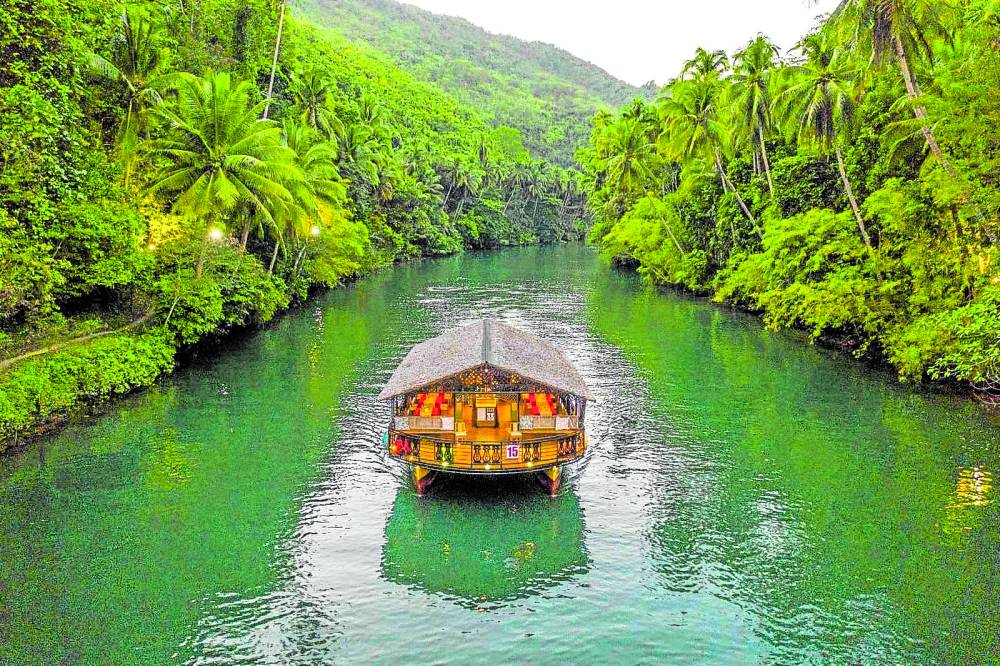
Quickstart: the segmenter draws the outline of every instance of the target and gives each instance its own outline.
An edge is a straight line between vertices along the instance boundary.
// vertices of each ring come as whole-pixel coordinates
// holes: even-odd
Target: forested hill
[[[162,3],[151,0],[10,0],[0,14],[0,178],[0,450],[80,403],[144,387],[172,368],[177,351],[234,328],[264,323],[320,286],[331,286],[407,258],[452,254],[463,250],[580,239],[589,225],[580,171],[561,168],[529,152],[517,128],[495,123],[488,114],[398,66],[376,49],[314,24],[272,0],[203,0],[193,3]]]
[[[617,107],[638,96],[653,98],[655,88],[637,88],[610,75],[602,69],[552,45],[492,34],[460,18],[443,16],[390,0],[304,0],[301,7],[312,20],[337,30],[352,39],[366,42],[392,57],[401,66],[457,96],[462,101],[488,113],[496,123],[521,128],[527,147],[536,155],[566,166],[572,165],[575,151],[587,143],[589,120],[600,107]]]

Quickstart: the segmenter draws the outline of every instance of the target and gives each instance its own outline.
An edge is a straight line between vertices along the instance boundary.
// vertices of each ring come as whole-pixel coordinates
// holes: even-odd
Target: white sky
[[[731,52],[743,45],[761,31],[785,49],[792,47],[815,23],[818,16],[833,9],[838,0],[453,0],[402,0],[436,13],[462,17],[492,32],[555,44],[579,57],[594,63],[623,80],[639,85],[653,79],[661,83],[676,75],[698,46]]]

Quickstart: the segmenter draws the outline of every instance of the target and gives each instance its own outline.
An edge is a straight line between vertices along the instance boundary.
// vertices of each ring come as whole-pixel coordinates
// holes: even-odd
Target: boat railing
[[[579,429],[579,416],[575,415],[564,416],[552,415],[547,416],[535,415],[528,415],[519,417],[519,428],[522,430],[540,430],[544,429],[561,430],[574,430]]]
[[[455,421],[453,417],[430,416],[396,416],[393,420],[393,429],[399,431],[424,431],[453,432],[455,428]],[[565,416],[543,416],[537,415],[535,416],[521,416],[518,421],[519,429],[523,431],[536,430],[555,430],[566,431],[579,429],[580,417],[575,415]]]
[[[586,439],[582,431],[570,435],[560,434],[526,441],[516,440],[489,442],[462,439],[452,440],[425,434],[416,435],[399,433],[390,433],[390,455],[422,466],[458,472],[488,472],[492,473],[517,472],[565,463],[581,458],[586,449]]]
[[[420,430],[435,431],[453,431],[455,426],[454,417],[430,416],[396,416],[394,419],[394,429],[400,431],[416,431]]]

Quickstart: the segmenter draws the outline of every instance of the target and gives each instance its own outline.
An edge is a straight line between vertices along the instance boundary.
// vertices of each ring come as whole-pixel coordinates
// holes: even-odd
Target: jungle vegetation
[[[581,238],[586,230],[586,213],[580,175],[530,153],[521,133],[395,66],[387,56],[306,20],[286,0],[216,0],[124,3],[117,0],[10,0],[0,10],[0,414],[0,449],[78,403],[143,387],[174,366],[177,351],[234,328],[264,323],[320,286],[330,286],[401,260],[483,248]]]
[[[393,59],[402,68],[456,96],[461,101],[488,114],[493,123],[519,128],[528,149],[535,155],[562,166],[575,167],[575,151],[587,144],[590,118],[598,107],[617,108],[638,95],[652,100],[658,88],[653,82],[639,89],[613,77],[600,68],[551,45],[492,34],[460,18],[439,15],[393,0],[302,0],[302,11],[320,25],[328,26],[351,39],[370,44]]]
[[[1000,388],[1000,80],[1000,6],[992,0],[845,0],[789,53],[782,53],[765,35],[757,35],[735,54],[701,48],[650,104],[639,98],[614,114],[601,112],[593,119],[591,145],[580,153],[594,224],[590,238],[610,260],[634,267],[655,283],[675,286],[758,311],[770,326],[802,329],[894,366],[905,380],[930,378],[973,383],[984,391]]]

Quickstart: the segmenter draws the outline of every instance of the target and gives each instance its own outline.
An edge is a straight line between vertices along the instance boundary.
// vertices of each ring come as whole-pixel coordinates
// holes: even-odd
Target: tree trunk
[[[196,279],[201,279],[203,272],[208,241],[207,236],[203,241],[196,265]]]
[[[245,253],[247,248],[249,232],[250,228],[250,224],[249,220],[245,220],[243,228],[241,234],[241,247],[243,252]]]
[[[841,149],[838,142],[835,147],[839,171],[845,191],[848,197],[853,212],[857,222],[862,239],[870,252],[874,252],[870,237],[868,233],[855,196],[845,168]]]
[[[763,240],[763,233],[754,217],[733,183],[729,179],[725,172],[721,162],[721,158],[717,149],[716,154],[716,165],[718,170],[725,183],[728,183],[730,190],[736,197],[743,212],[752,225],[758,236]]]
[[[715,164],[721,183],[723,187],[724,193],[728,193],[728,182],[726,177],[724,171],[718,151],[716,151],[715,160]]]
[[[762,128],[758,127],[759,138],[761,150],[761,155],[771,196],[773,200],[775,197],[774,185],[767,151],[766,142]]]
[[[510,193],[506,200],[502,215],[506,215],[509,206],[516,193],[516,189],[512,188]]]
[[[672,240],[680,253],[682,257],[686,257],[686,253],[673,232],[670,226],[668,221],[664,220],[663,225]]]
[[[278,255],[280,247],[280,240],[275,240],[275,246],[269,266],[268,271],[269,274],[273,274],[274,269]]]
[[[913,109],[916,118],[922,121],[921,131],[930,150],[941,162],[943,166],[950,175],[957,178],[958,174],[945,156],[927,122],[927,110],[922,104],[916,104]],[[910,68],[904,45],[898,34],[894,40],[900,68],[904,79],[909,99],[913,101],[918,99],[921,94],[919,86]]]
[[[447,211],[448,205],[454,186],[454,182],[450,183],[443,203],[443,207],[445,211]]]
[[[280,0],[280,7],[279,22],[269,81],[266,103],[263,115],[263,119],[267,119],[272,98],[274,82],[282,35],[285,10],[285,0]]]
[[[938,159],[948,174],[957,181],[961,180],[955,168],[944,154],[927,120],[927,114],[926,107],[918,102],[914,107],[914,116],[921,121],[921,131],[926,143],[934,156]],[[904,44],[897,33],[894,40],[898,61],[906,86],[908,97],[911,101],[916,101],[922,95],[919,84],[910,67]],[[963,193],[993,244],[997,244],[1000,239],[985,216],[972,200],[971,193],[963,188]]]
[[[717,151],[716,156],[715,165],[723,187],[724,193],[728,193],[728,183]],[[731,219],[730,220],[731,234],[734,248],[738,246],[735,227]]]

